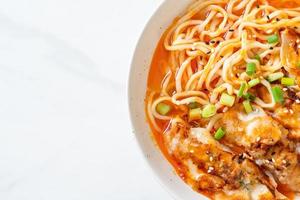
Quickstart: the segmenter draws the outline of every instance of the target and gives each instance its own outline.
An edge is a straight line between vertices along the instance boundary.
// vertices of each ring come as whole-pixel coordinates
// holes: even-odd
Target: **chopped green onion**
[[[247,63],[246,69],[246,73],[250,76],[252,76],[256,71],[256,64],[254,63]]]
[[[215,115],[217,110],[215,105],[209,104],[205,106],[202,112],[202,116],[203,118],[207,118],[211,117]]]
[[[201,118],[201,114],[202,112],[200,108],[194,108],[196,109],[191,109],[189,112],[189,119],[190,121],[195,120],[197,120]]]
[[[255,58],[260,64],[262,62],[261,58],[259,54],[257,54],[254,56],[254,60]]]
[[[247,87],[246,83],[242,83],[240,87],[237,95],[238,97],[242,97],[245,89],[246,89],[246,85]]]
[[[299,61],[296,65],[297,68],[300,68],[300,63]]]
[[[278,72],[276,73],[275,73],[268,75],[267,79],[269,82],[273,82],[282,78],[284,75],[282,72]]]
[[[221,140],[225,135],[225,131],[221,128],[219,128],[216,132],[214,136],[215,139],[217,140]]]
[[[243,103],[244,108],[247,114],[251,113],[252,111],[253,113],[253,109],[251,104],[249,100],[245,100]]]
[[[281,84],[287,86],[291,86],[295,85],[295,79],[294,78],[284,77],[281,79]]]
[[[192,102],[188,104],[188,107],[191,109],[199,108],[200,106],[200,104],[196,102]]]
[[[232,107],[235,101],[235,97],[227,94],[228,93],[222,93],[220,100],[220,103],[223,105],[227,106]]]
[[[259,84],[260,82],[259,78],[255,78],[257,79],[254,79],[248,82],[248,84],[249,88],[253,87]]]
[[[279,39],[278,35],[272,35],[268,37],[267,40],[268,43],[271,44],[277,43],[279,40]]]
[[[254,97],[254,95],[250,93],[247,93],[243,95],[243,98],[250,101],[254,101],[256,97],[255,95]]]
[[[274,99],[276,103],[282,103],[284,102],[283,93],[280,87],[276,86],[272,88],[272,94]]]
[[[167,115],[171,110],[171,106],[164,103],[159,103],[156,108],[157,112],[162,115]]]

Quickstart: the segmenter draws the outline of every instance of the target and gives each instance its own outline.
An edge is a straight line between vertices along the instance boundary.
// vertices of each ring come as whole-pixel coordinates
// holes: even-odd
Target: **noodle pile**
[[[289,56],[289,52],[285,49],[283,41],[273,44],[267,44],[267,37],[276,33],[282,39],[284,30],[291,29],[297,33],[300,33],[300,8],[286,9],[278,9],[269,5],[266,1],[259,5],[256,0],[218,0],[200,1],[196,2],[189,8],[188,12],[172,25],[165,38],[164,43],[165,48],[169,53],[169,68],[163,81],[160,94],[150,91],[151,98],[149,98],[147,109],[150,114],[150,123],[154,126],[157,131],[161,131],[155,120],[170,120],[174,117],[160,115],[156,109],[157,105],[162,102],[166,102],[178,106],[196,102],[202,105],[206,105],[210,103],[215,105],[219,113],[226,111],[226,108],[219,102],[221,93],[225,91],[230,95],[237,95],[239,89],[242,83],[249,82],[253,77],[246,75],[246,63],[256,63],[257,72],[255,76],[259,78],[262,86],[266,88],[271,98],[271,84],[266,80],[269,75],[284,70],[292,73],[296,66],[286,64],[285,61]],[[261,108],[274,109],[276,105],[273,97],[267,102],[257,96],[254,103]],[[205,18],[200,20],[196,18],[199,13],[205,13]],[[266,60],[263,64],[253,57],[259,54],[261,60]],[[299,92],[299,86],[293,87]],[[239,103],[239,97],[234,101]]]

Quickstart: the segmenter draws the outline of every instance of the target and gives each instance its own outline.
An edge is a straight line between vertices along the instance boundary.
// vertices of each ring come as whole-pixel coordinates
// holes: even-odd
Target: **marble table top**
[[[128,116],[126,89],[130,62],[137,40],[150,16],[163,0],[118,0],[114,1],[92,0],[10,0],[0,2],[0,146],[0,200],[154,200],[171,200],[169,196],[155,180],[145,163],[134,140]]]

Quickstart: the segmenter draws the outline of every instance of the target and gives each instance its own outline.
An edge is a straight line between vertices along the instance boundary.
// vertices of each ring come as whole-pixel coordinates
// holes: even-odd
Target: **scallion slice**
[[[278,72],[276,73],[275,73],[268,75],[267,79],[269,82],[273,82],[282,78],[284,75],[282,72]]]
[[[211,117],[215,115],[217,110],[215,105],[211,104],[209,104],[205,106],[202,112],[202,116],[203,118],[207,118]]]
[[[223,128],[219,128],[215,133],[214,138],[217,140],[221,140],[225,135],[225,130],[224,132]]]
[[[240,87],[237,95],[239,98],[243,96],[245,90],[247,85],[245,84],[247,83],[242,83]]]
[[[260,56],[261,55],[257,54],[254,56],[254,60],[255,59],[261,64],[262,61]]]
[[[196,109],[191,109],[189,112],[189,119],[190,121],[195,120],[197,120],[201,118],[201,114],[202,112],[200,108],[194,108]]]
[[[260,82],[259,78],[255,78],[257,79],[254,79],[248,82],[248,84],[249,88],[253,87],[259,84]]]
[[[167,104],[163,103],[159,103],[156,108],[157,112],[160,114],[165,116],[166,115],[171,111],[171,106]]]
[[[254,101],[256,97],[255,95],[254,97],[254,95],[250,93],[247,93],[243,95],[243,98],[250,101]]]
[[[274,99],[276,103],[283,103],[284,101],[283,92],[280,87],[276,86],[272,88],[272,94]]]
[[[247,63],[246,68],[246,72],[249,76],[253,76],[251,75],[255,74],[256,70],[256,64],[254,63]]]
[[[243,103],[244,108],[247,114],[251,113],[252,111],[253,113],[253,109],[251,104],[249,100],[245,100]]]
[[[287,86],[291,86],[295,85],[295,79],[294,78],[284,77],[281,79],[281,84]]]
[[[278,42],[279,40],[279,39],[278,35],[271,35],[267,38],[267,42],[270,44],[273,44]]]
[[[220,103],[223,105],[227,106],[232,107],[235,101],[235,96],[228,95],[227,93],[222,93],[220,100]]]

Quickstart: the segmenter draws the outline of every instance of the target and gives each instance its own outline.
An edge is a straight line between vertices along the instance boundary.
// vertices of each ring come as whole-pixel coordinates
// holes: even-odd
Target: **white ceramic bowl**
[[[137,45],[132,62],[129,80],[128,96],[129,106],[133,128],[137,141],[149,165],[164,187],[175,199],[182,200],[199,200],[208,199],[195,192],[180,179],[175,173],[172,167],[163,156],[159,149],[150,136],[150,132],[148,124],[146,123],[144,102],[148,73],[154,51],[159,40],[162,34],[175,18],[183,12],[192,1],[193,0],[166,0],[154,14],[148,23]]]

